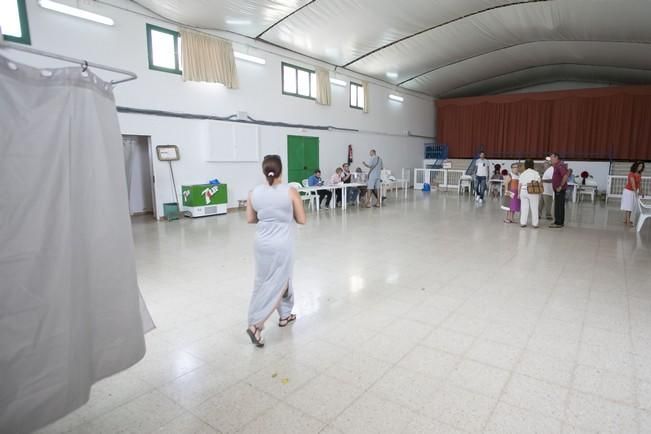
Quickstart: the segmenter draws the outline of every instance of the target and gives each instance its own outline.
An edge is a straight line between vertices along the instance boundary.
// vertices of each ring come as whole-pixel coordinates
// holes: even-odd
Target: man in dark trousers
[[[308,178],[308,186],[312,187],[313,186],[322,186],[325,184],[321,178],[321,173],[320,169],[316,169],[313,175]],[[328,190],[318,190],[319,202],[320,204],[325,197],[325,206],[322,208],[326,209],[330,206],[330,202],[332,197],[332,192]]]
[[[485,158],[485,154],[482,150],[479,155],[479,158],[475,160],[475,165],[476,189],[476,196],[475,200],[480,203],[483,203],[487,180],[490,173],[490,162]]]
[[[553,168],[552,185],[554,192],[554,222],[549,228],[561,228],[564,226],[565,210],[565,200],[568,178],[568,171],[565,164],[562,162],[558,153],[552,153],[550,156]]]

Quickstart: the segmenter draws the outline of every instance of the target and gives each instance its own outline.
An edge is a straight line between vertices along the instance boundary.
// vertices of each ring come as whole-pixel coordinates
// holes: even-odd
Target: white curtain
[[[369,112],[369,93],[368,88],[369,90],[368,82],[366,81],[362,81],[363,99],[364,105],[363,110],[364,114]]]
[[[181,30],[183,70],[183,80],[188,81],[192,81],[222,83],[228,88],[238,88],[238,81],[236,67],[232,45],[229,41],[219,39],[187,30]]]
[[[331,86],[329,72],[328,70],[321,68],[316,68],[316,103],[324,105],[331,105]]]
[[[111,88],[92,73],[83,78],[79,67],[51,69],[51,76],[43,76],[39,70],[18,63],[16,71],[8,66],[8,59],[0,57],[0,226],[0,433],[30,432],[59,418],[87,402],[91,384],[127,368],[141,359],[145,353],[144,333],[154,327],[138,288],[128,207],[122,142]]]

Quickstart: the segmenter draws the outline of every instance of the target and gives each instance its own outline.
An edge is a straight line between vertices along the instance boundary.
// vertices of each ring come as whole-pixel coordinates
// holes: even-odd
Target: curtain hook
[[[84,60],[81,66],[82,70],[82,72],[86,72],[88,68],[88,64],[87,60]]]

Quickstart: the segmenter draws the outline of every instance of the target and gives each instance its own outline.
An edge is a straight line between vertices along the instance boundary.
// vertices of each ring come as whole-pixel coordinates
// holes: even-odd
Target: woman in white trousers
[[[519,176],[519,188],[521,203],[520,223],[522,227],[526,227],[529,213],[531,211],[533,229],[539,227],[539,208],[540,194],[532,194],[528,192],[527,187],[528,184],[533,181],[537,181],[542,186],[540,174],[533,169],[535,163],[530,159],[526,159],[524,165],[526,170]]]

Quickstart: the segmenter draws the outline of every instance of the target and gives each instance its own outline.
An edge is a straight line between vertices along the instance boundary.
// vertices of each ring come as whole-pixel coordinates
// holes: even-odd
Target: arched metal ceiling
[[[542,80],[541,74],[548,74],[546,81],[589,80],[593,69],[601,81],[612,83],[651,83],[647,70],[651,70],[651,0],[538,0],[518,1],[496,0],[333,0],[221,0],[136,0],[139,4],[165,17],[187,25],[203,28],[225,30],[261,40],[391,84],[437,97],[464,94],[495,93],[498,89],[524,87]],[[628,69],[638,72],[632,74],[622,72]]]
[[[589,83],[597,83],[606,85],[619,84],[628,84],[651,83],[651,70],[595,65],[560,64],[529,67],[523,70],[515,71],[489,78],[450,90],[440,96],[444,98],[452,98],[510,92],[530,87],[558,82],[557,77],[563,77],[562,81],[566,82]],[[612,80],[613,75],[618,77],[617,83]]]

